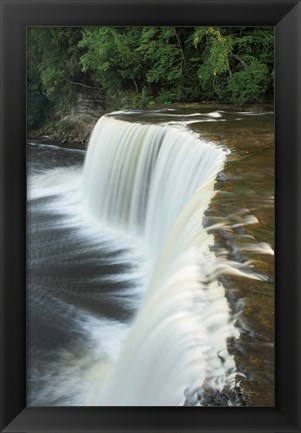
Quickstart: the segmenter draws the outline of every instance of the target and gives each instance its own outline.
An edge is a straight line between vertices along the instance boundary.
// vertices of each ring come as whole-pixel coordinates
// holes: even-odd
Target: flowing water
[[[131,405],[135,406],[224,405],[249,405],[270,406],[274,404],[273,328],[273,114],[266,111],[236,112],[232,110],[200,106],[196,109],[118,112],[102,117],[94,128],[87,151],[85,147],[60,145],[44,140],[28,140],[28,238],[27,243],[28,277],[28,405]]]

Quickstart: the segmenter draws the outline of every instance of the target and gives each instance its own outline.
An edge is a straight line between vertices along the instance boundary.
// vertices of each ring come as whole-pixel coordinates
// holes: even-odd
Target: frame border
[[[1,176],[0,185],[1,197],[0,274],[1,296],[0,301],[1,317],[0,428],[4,433],[23,432],[146,432],[271,432],[300,432],[300,319],[301,313],[300,286],[300,106],[301,0],[72,0],[0,0],[1,26],[1,144],[0,148]],[[213,24],[219,26],[264,25],[275,26],[276,51],[275,132],[275,186],[276,190],[275,205],[276,226],[275,230],[276,321],[276,408],[179,408],[69,407],[26,408],[26,372],[25,357],[26,317],[25,313],[26,297],[26,126],[26,26],[100,26],[169,25],[192,26]]]

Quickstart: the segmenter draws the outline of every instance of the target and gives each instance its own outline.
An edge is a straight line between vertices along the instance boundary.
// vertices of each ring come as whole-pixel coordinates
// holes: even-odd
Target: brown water
[[[226,163],[224,172],[218,184],[219,192],[213,201],[208,217],[215,215],[222,215],[235,222],[237,212],[245,208],[258,219],[258,224],[235,228],[225,238],[225,233],[216,233],[216,241],[218,245],[227,247],[230,257],[252,260],[257,270],[269,276],[269,281],[265,282],[239,278],[229,278],[223,283],[228,290],[228,297],[235,300],[243,298],[246,302],[237,325],[242,328],[240,341],[233,349],[236,356],[236,366],[246,374],[248,380],[242,380],[241,385],[245,390],[250,405],[263,406],[274,406],[274,256],[250,253],[241,250],[245,242],[250,240],[240,235],[251,235],[259,242],[267,242],[274,250],[274,114],[261,114],[256,115],[231,116],[227,122],[215,122],[202,124],[200,132],[203,136],[226,145],[231,151]]]
[[[222,230],[214,230],[217,255],[221,249],[226,249],[228,258],[243,262],[247,260],[251,260],[257,271],[267,277],[268,281],[257,281],[240,277],[228,277],[223,279],[229,301],[234,309],[241,311],[236,324],[242,332],[239,341],[229,341],[230,351],[235,354],[237,367],[246,377],[242,379],[240,385],[246,406],[275,406],[274,369],[274,256],[246,251],[243,250],[245,244],[268,243],[274,250],[274,115],[272,106],[256,106],[245,109],[241,109],[237,107],[204,105],[193,105],[187,108],[179,107],[175,110],[155,112],[133,113],[125,117],[141,121],[160,123],[175,120],[175,123],[188,122],[187,127],[198,133],[201,137],[227,147],[232,152],[228,155],[224,170],[219,176],[216,188],[219,191],[213,200],[207,213],[208,225],[226,219],[230,225],[241,222],[241,216],[249,214],[257,217],[258,223],[234,228],[226,232]],[[213,117],[207,121],[193,121],[199,117],[190,116],[196,113],[206,114],[219,112],[222,117]]]
[[[214,220],[214,216],[219,215],[229,219],[234,224],[241,209],[247,210],[258,219],[258,224],[234,228],[227,235],[222,231],[215,233],[215,239],[218,247],[226,247],[230,257],[239,260],[252,260],[257,270],[269,276],[269,282],[256,281],[243,278],[227,278],[224,282],[231,303],[243,298],[245,305],[238,320],[238,326],[242,329],[240,341],[236,342],[232,349],[236,356],[236,363],[239,370],[243,371],[247,378],[242,380],[241,386],[244,390],[248,405],[263,406],[274,406],[274,256],[259,254],[242,251],[244,243],[251,241],[241,235],[252,235],[257,242],[267,242],[274,250],[274,114],[263,114],[256,110],[257,114],[251,115],[229,113],[227,121],[223,122],[211,122],[194,125],[193,129],[197,131],[204,137],[227,146],[231,151],[226,163],[224,171],[220,177],[217,188],[220,192],[215,196],[208,214],[208,219]]]
[[[195,106],[179,107],[175,110],[150,111],[114,114],[131,121],[154,123],[173,122],[186,125],[202,137],[230,150],[223,172],[219,174],[216,186],[217,192],[206,215],[206,224],[211,225],[221,221],[227,223],[229,230],[219,229],[214,230],[216,255],[225,253],[228,258],[240,262],[251,261],[256,269],[267,281],[258,281],[240,277],[223,277],[222,282],[234,314],[238,312],[237,325],[241,331],[239,340],[229,341],[229,350],[234,354],[237,368],[243,375],[240,385],[244,404],[250,406],[274,406],[274,256],[243,250],[246,245],[268,244],[274,249],[274,118],[271,107],[252,107],[248,111],[226,106]],[[83,347],[84,331],[79,329],[77,321],[79,314],[73,311],[100,311],[104,318],[117,318],[127,327],[128,316],[135,314],[137,306],[128,307],[124,299],[119,305],[107,289],[107,280],[124,266],[127,270],[132,264],[122,261],[122,251],[114,252],[109,267],[108,258],[102,263],[102,244],[98,245],[99,256],[91,255],[84,236],[73,225],[57,224],[62,218],[60,209],[52,198],[58,192],[50,190],[55,186],[39,177],[38,194],[28,208],[30,254],[29,258],[28,287],[31,311],[29,315],[28,363],[34,373],[29,372],[29,383],[32,389],[32,404],[74,404],[72,398],[60,400],[52,389],[41,401],[34,396],[43,395],[45,387],[44,376],[49,381],[49,370],[54,354],[56,362],[58,349],[65,349],[72,342],[71,353],[78,357],[78,348]],[[74,145],[47,145],[32,143],[28,156],[29,179],[55,167],[58,181],[63,177],[64,183],[73,182],[82,167],[85,151]],[[63,311],[63,299],[60,287],[64,287],[64,295],[73,309]],[[242,223],[248,214],[256,217],[258,223],[249,225]],[[61,168],[72,166],[74,173],[69,179]],[[96,281],[96,265],[101,267],[101,276]],[[112,287],[116,288],[117,282],[113,280]],[[131,288],[131,283],[122,281],[123,286],[127,283]],[[119,252],[121,257],[114,261]],[[199,112],[200,116],[190,116]]]

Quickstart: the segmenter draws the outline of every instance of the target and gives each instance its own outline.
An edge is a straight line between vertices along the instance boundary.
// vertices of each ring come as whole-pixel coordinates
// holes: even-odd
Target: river
[[[274,406],[274,200],[274,116],[270,107],[257,107],[248,111],[222,106],[200,106],[196,107],[147,111],[117,112],[107,116],[95,130],[84,168],[87,146],[54,143],[48,139],[29,139],[27,144],[28,188],[27,236],[28,376],[28,404],[41,406],[62,405],[129,405]]]

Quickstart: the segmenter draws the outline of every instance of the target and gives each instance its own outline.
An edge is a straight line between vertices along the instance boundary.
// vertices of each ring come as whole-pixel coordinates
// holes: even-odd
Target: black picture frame
[[[1,431],[9,433],[16,432],[178,432],[300,432],[300,304],[300,82],[300,26],[300,1],[292,0],[139,0],[112,0],[108,1],[86,0],[1,0],[1,240]],[[26,115],[26,26],[86,26],[117,25],[166,25],[191,26],[204,25],[233,26],[260,25],[275,26],[276,83],[275,88],[275,181],[275,217],[276,343],[276,408],[174,408],[72,407],[26,408],[26,366],[25,362],[26,304]]]

